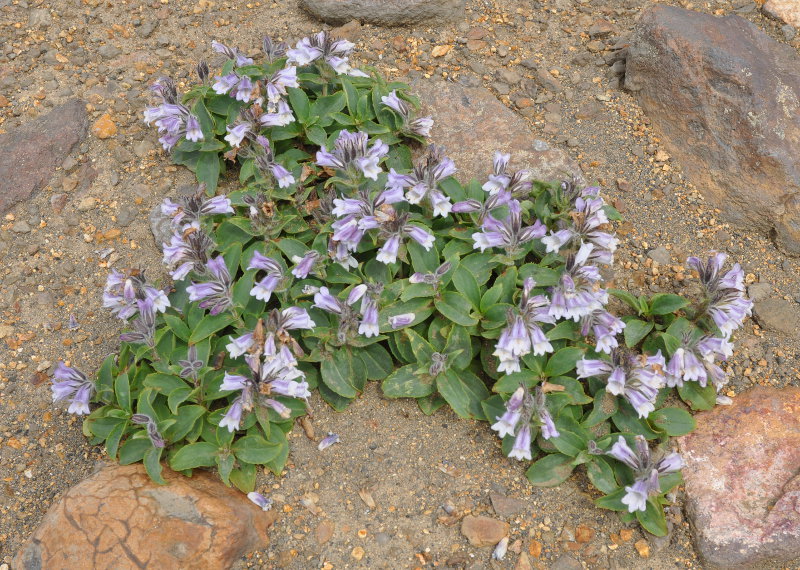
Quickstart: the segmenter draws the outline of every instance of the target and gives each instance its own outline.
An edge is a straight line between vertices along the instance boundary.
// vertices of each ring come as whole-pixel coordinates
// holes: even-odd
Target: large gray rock
[[[431,142],[446,147],[446,154],[454,160],[458,170],[455,176],[464,184],[474,177],[483,182],[492,171],[493,154],[496,150],[511,154],[510,167],[511,171],[523,168],[529,169],[536,180],[557,181],[576,176],[581,177],[580,169],[565,151],[551,146],[544,141],[539,140],[523,118],[506,107],[488,90],[482,87],[467,88],[451,82],[432,81],[414,83],[413,90],[423,104],[419,116],[431,115],[435,121],[431,133]]]
[[[777,567],[800,556],[800,420],[800,388],[790,387],[778,389],[759,386],[737,396],[731,406],[721,406],[697,415],[698,430],[679,439],[680,450],[685,463],[683,474],[685,480],[686,510],[692,524],[699,553],[709,567],[742,568],[769,561]]]
[[[84,139],[88,127],[85,104],[78,100],[72,100],[6,134],[0,135],[0,213],[4,212],[19,202],[25,200],[46,184],[51,177],[56,166],[61,164],[74,147]]]
[[[458,19],[463,16],[465,0],[300,0],[301,6],[315,16],[328,23],[339,25],[355,19],[361,21],[383,26],[394,26],[443,21]]]
[[[790,253],[800,254],[800,133],[800,61],[794,49],[773,40],[751,23],[737,16],[717,17],[674,7],[654,6],[643,13],[632,37],[626,68],[625,87],[635,93],[637,99],[662,135],[671,154],[679,160],[690,180],[730,222],[761,231],[773,237],[778,245]]]

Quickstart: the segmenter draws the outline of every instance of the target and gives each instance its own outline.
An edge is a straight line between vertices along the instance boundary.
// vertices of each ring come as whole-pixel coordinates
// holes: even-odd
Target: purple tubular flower
[[[186,122],[185,126],[186,130],[186,136],[187,140],[194,142],[200,141],[204,139],[204,138],[198,118],[191,114],[186,117]]]
[[[317,447],[321,451],[331,446],[336,443],[340,443],[340,439],[339,435],[329,432],[327,436],[321,440]]]
[[[607,311],[598,309],[585,316],[580,319],[581,327],[581,333],[584,337],[588,337],[590,333],[594,334],[596,341],[596,351],[610,354],[612,349],[618,347],[618,342],[616,336],[622,332],[626,326],[624,322]]]
[[[268,511],[272,509],[273,503],[272,499],[266,498],[261,494],[255,491],[247,494],[248,499],[256,505],[263,511]]]
[[[655,408],[655,402],[659,389],[665,385],[665,379],[663,374],[664,360],[660,352],[642,359],[638,355],[616,348],[611,351],[611,361],[581,359],[577,363],[576,369],[578,378],[584,378],[593,377],[606,379],[607,385],[606,390],[611,394],[625,397],[636,411],[639,417],[646,418]]]
[[[287,96],[287,87],[291,87],[296,88],[300,86],[296,78],[296,66],[289,66],[275,72],[266,82],[266,88],[268,101],[273,104],[277,104],[283,97]]]
[[[555,319],[567,318],[577,322],[583,317],[589,315],[597,310],[602,310],[608,300],[608,293],[596,285],[602,279],[599,271],[596,267],[584,264],[590,259],[595,245],[587,243],[580,248],[576,254],[567,256],[565,266],[558,285],[550,289],[552,302],[549,312]]]
[[[378,320],[379,318],[377,305],[375,301],[369,300],[363,310],[363,317],[358,329],[359,334],[363,334],[367,338],[379,336],[379,329]]]
[[[491,426],[491,429],[496,430],[501,438],[515,433],[516,427],[522,415],[522,406],[525,395],[525,390],[521,385],[512,395],[506,403],[505,412],[502,416],[495,418],[497,422]]]
[[[638,511],[645,511],[651,485],[650,480],[645,480],[637,479],[632,486],[625,486],[626,493],[620,501],[627,506],[630,513]],[[657,479],[657,471],[656,476]]]
[[[228,134],[223,138],[233,147],[238,148],[247,135],[253,131],[249,123],[239,123],[232,126],[230,125],[226,127]]]
[[[342,303],[330,293],[327,287],[321,287],[319,291],[314,296],[314,306],[329,312],[340,314],[342,310]]]
[[[665,368],[666,376],[666,386],[671,387],[681,387],[686,382],[695,381],[702,387],[706,387],[709,377],[718,392],[728,381],[727,376],[715,362],[717,358],[724,361],[732,354],[732,345],[724,338],[712,337],[707,335],[698,339],[687,333],[682,339],[681,344],[673,354]]]
[[[270,385],[272,391],[277,394],[295,398],[302,398],[304,399],[310,397],[309,385],[306,381],[297,382],[284,378],[272,381]]]
[[[275,260],[264,255],[255,250],[247,269],[250,270],[256,269],[265,271],[266,275],[252,287],[250,295],[265,302],[269,300],[272,294],[280,284],[283,278],[283,272],[281,266]]]
[[[532,226],[523,227],[519,202],[513,200],[508,204],[509,214],[505,220],[499,221],[489,214],[483,221],[482,232],[477,232],[472,234],[475,249],[480,249],[482,252],[489,248],[496,247],[502,247],[510,255],[517,253],[522,245],[534,239],[543,237],[548,229],[538,218]]]
[[[95,389],[95,385],[79,370],[67,366],[60,360],[53,374],[53,383],[51,387],[54,402],[69,401],[69,405],[68,412],[72,414],[85,415],[90,413],[89,404],[90,400]]]
[[[311,271],[319,258],[319,253],[314,250],[310,250],[301,258],[297,255],[292,259],[297,265],[290,271],[297,279],[305,279]]]
[[[456,172],[455,164],[451,159],[445,156],[443,148],[430,145],[426,156],[423,161],[418,161],[414,166],[413,172],[409,175],[401,175],[391,170],[387,184],[387,188],[409,189],[406,193],[406,200],[411,204],[418,204],[426,200],[430,205],[434,216],[447,217],[453,207],[449,199],[439,187],[439,183]]]
[[[436,240],[433,235],[421,227],[414,225],[405,225],[403,229],[404,233],[423,247],[426,251],[430,250]]]
[[[381,98],[383,104],[395,111],[403,120],[403,124],[402,129],[411,134],[425,137],[429,136],[434,121],[429,117],[413,118],[414,113],[410,105],[404,100],[399,98],[396,91],[394,90],[388,95]]]
[[[701,283],[705,291],[705,299],[703,304],[706,314],[720,330],[725,338],[729,338],[733,331],[740,327],[747,316],[751,315],[753,303],[744,296],[744,273],[739,264],[735,264],[727,273],[721,275],[722,268],[727,257],[723,252],[711,255],[705,263],[696,257],[687,258],[687,265],[698,271]]]
[[[212,49],[217,52],[223,54],[230,59],[234,60],[237,67],[254,64],[253,59],[247,57],[240,52],[238,48],[234,47],[229,47],[215,40],[212,43]]]
[[[227,94],[238,84],[240,77],[235,73],[230,73],[223,76],[219,76],[215,77],[215,82],[212,86],[212,88],[218,95]]]
[[[292,110],[284,100],[280,100],[276,105],[274,109],[270,110],[259,117],[259,123],[264,126],[270,127],[277,126],[284,126],[296,121]]]
[[[243,409],[243,405],[241,396],[236,398],[220,422],[218,427],[225,427],[231,432],[238,430],[241,422]]]
[[[378,176],[382,171],[379,162],[388,152],[388,145],[379,139],[373,140],[372,145],[368,147],[369,135],[364,132],[351,133],[346,130],[342,130],[334,143],[334,147],[330,152],[323,146],[321,150],[317,152],[316,161],[317,165],[346,171],[352,178],[361,175],[376,181]]]
[[[400,238],[397,234],[390,237],[379,250],[376,256],[376,260],[382,263],[387,264],[395,263],[398,254],[400,242]]]
[[[222,254],[209,260],[206,267],[207,275],[211,277],[210,281],[202,283],[196,283],[186,288],[190,301],[200,301],[199,307],[210,309],[211,316],[218,314],[232,305],[231,290],[230,292],[231,282]]]
[[[131,420],[134,424],[145,425],[148,436],[152,444],[156,448],[161,448],[165,447],[165,442],[158,429],[156,420],[145,414],[134,414],[131,418]]]
[[[413,313],[405,313],[398,315],[389,317],[388,321],[393,330],[399,329],[409,325],[415,320],[416,315]]]
[[[532,459],[531,448],[531,429],[529,424],[527,424],[522,426],[522,427],[517,434],[511,451],[508,456],[510,458],[514,458],[520,461]]]
[[[252,333],[247,333],[236,338],[231,337],[231,342],[225,346],[232,358],[236,358],[244,354],[254,345],[254,341]]]
[[[282,403],[276,400],[272,399],[268,399],[264,402],[284,419],[290,418],[292,413],[291,409]]]

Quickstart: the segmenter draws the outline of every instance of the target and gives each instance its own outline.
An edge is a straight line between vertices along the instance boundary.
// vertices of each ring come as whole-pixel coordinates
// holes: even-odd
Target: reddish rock
[[[736,397],[732,406],[721,406],[696,416],[698,430],[679,439],[682,456],[686,464],[684,471],[687,512],[693,524],[699,553],[707,563],[727,567],[752,564],[765,561],[776,563],[800,557],[800,425],[800,388],[789,387],[782,389],[756,387]]]
[[[565,152],[537,139],[523,118],[506,107],[486,88],[466,88],[451,82],[428,81],[415,84],[412,90],[420,99],[423,106],[419,115],[431,115],[435,121],[431,133],[431,141],[446,148],[446,154],[454,160],[458,170],[455,176],[464,184],[474,177],[483,183],[492,171],[492,163],[495,150],[511,153],[510,170],[526,168],[531,170],[534,178],[546,181],[557,181],[574,175],[580,177],[580,169]]]
[[[103,469],[69,490],[47,513],[40,525],[18,554],[13,564],[15,569],[32,569],[64,570],[110,568],[187,568],[216,570],[229,567],[246,552],[268,545],[267,530],[278,516],[272,511],[264,512],[251,503],[244,494],[227,487],[211,474],[200,472],[189,478],[165,469],[164,477],[169,484],[161,487],[151,481],[139,464],[127,466],[112,465]]]
[[[762,11],[766,14],[796,28],[800,28],[800,2],[797,0],[767,0],[762,7]]]
[[[48,113],[5,134],[0,135],[0,213],[4,212],[17,203],[26,199],[34,192],[42,188],[51,177],[55,169],[85,137],[87,129],[87,120],[84,102],[73,100],[52,110]]]
[[[662,136],[670,153],[679,160],[689,179],[730,222],[771,235],[780,247],[791,253],[800,254],[800,164],[797,160],[800,131],[800,59],[793,48],[772,39],[753,24],[738,16],[717,17],[670,6],[654,6],[643,12],[631,40],[626,64],[625,87],[634,92],[643,109]]]
[[[509,529],[509,524],[490,517],[469,515],[463,518],[461,529],[462,534],[468,539],[471,545],[478,547],[494,546],[503,538],[508,535]]]
[[[330,24],[341,24],[355,19],[365,22],[383,26],[395,26],[419,23],[428,23],[446,21],[460,18],[464,11],[465,0],[300,0],[300,5],[314,16]]]
[[[507,518],[517,514],[525,510],[527,503],[521,500],[506,496],[500,493],[492,492],[490,495],[490,499],[494,510],[497,515],[503,518]]]

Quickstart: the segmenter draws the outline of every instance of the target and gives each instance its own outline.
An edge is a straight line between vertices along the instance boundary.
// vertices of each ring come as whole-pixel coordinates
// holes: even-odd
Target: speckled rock
[[[732,406],[722,406],[697,415],[698,430],[679,439],[681,452],[686,464],[684,471],[687,512],[693,525],[698,551],[708,564],[731,568],[762,562],[778,563],[800,557],[800,417],[800,388],[789,387],[782,389],[756,387],[736,397]]]
[[[800,2],[797,0],[767,0],[762,7],[762,11],[766,14],[796,28],[800,28]]]
[[[530,169],[534,178],[547,181],[555,181],[574,176],[580,177],[580,169],[564,151],[539,140],[523,118],[506,107],[487,89],[481,87],[469,88],[450,82],[427,81],[414,83],[413,93],[418,95],[422,104],[420,116],[431,115],[435,121],[431,133],[431,141],[446,148],[447,155],[453,159],[459,169],[455,176],[464,184],[474,177],[484,182],[491,172],[494,151],[511,152],[510,170],[525,168]]]
[[[509,524],[493,518],[484,516],[477,516],[467,515],[462,521],[461,532],[469,541],[473,546],[480,547],[494,546],[504,537],[508,535],[509,529]]]
[[[37,118],[5,134],[0,134],[0,213],[4,212],[17,203],[26,199],[48,182],[55,169],[84,138],[88,127],[85,105],[82,101],[74,100],[55,108],[47,114]]]
[[[47,569],[54,570],[73,570],[79,568],[186,568],[216,570],[229,567],[246,552],[268,545],[267,530],[277,518],[277,513],[261,511],[241,493],[226,486],[210,474],[199,472],[188,478],[165,469],[164,477],[169,484],[162,487],[150,481],[141,465],[120,466],[112,464],[72,488],[48,511],[42,522],[17,555],[12,567],[21,570]]]
[[[800,168],[797,161],[797,150],[800,139],[800,60],[795,49],[773,39],[753,24],[738,16],[717,17],[676,7],[656,5],[643,11],[631,40],[626,64],[625,87],[633,92],[655,128],[662,136],[671,155],[679,160],[689,179],[730,222],[771,236],[780,247],[790,253],[800,255]]]
[[[328,23],[338,25],[354,20],[385,26],[395,26],[422,23],[441,22],[460,18],[464,12],[465,0],[300,0],[300,5],[316,17]]]

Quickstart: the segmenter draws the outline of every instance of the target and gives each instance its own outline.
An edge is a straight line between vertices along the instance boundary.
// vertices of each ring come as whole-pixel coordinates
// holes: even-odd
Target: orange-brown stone
[[[683,472],[685,481],[687,511],[693,523],[698,550],[709,565],[736,567],[767,561],[777,563],[798,558],[800,550],[800,388],[789,387],[778,389],[758,386],[736,397],[732,406],[720,406],[696,416],[698,430],[678,440],[685,465]]]
[[[246,552],[268,545],[267,530],[278,516],[272,511],[264,512],[250,502],[244,494],[227,487],[211,474],[200,472],[189,478],[166,469],[163,476],[169,485],[161,486],[151,481],[140,464],[127,466],[108,466],[72,488],[48,511],[42,522],[17,555],[13,567],[19,569],[47,568],[51,570],[98,569],[184,568],[216,570],[228,567]]]
[[[104,114],[92,125],[91,130],[94,135],[101,139],[107,139],[117,134],[117,127],[108,113]]]

